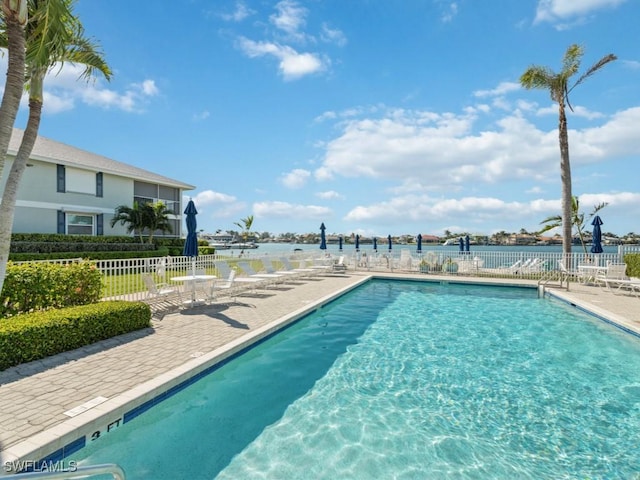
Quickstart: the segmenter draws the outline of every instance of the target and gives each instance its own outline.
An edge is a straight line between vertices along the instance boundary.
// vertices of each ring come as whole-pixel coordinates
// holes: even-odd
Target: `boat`
[[[212,247],[213,247],[217,250],[221,250],[232,249],[231,244],[218,242],[209,242],[209,246]]]
[[[238,249],[256,249],[260,246],[253,242],[248,242],[246,243],[235,243],[231,244],[229,248]]]

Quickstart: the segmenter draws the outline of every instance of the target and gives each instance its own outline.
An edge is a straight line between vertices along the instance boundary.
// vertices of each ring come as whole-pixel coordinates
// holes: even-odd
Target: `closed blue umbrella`
[[[187,235],[185,243],[183,247],[183,256],[196,257],[198,254],[197,225],[196,215],[198,214],[193,200],[190,199],[184,211],[187,230]]]
[[[591,253],[598,254],[603,252],[602,243],[602,238],[601,227],[599,226],[603,224],[603,222],[597,214],[593,219],[592,223],[593,227]]]
[[[356,235],[355,238],[355,247],[356,251],[359,251],[360,245],[360,239],[359,235]]]
[[[320,227],[321,233],[320,249],[322,250],[326,250],[327,249],[325,232],[326,228],[323,222]]]
[[[463,237],[459,237],[459,248],[460,252],[464,252],[464,241]]]
[[[374,251],[378,252],[377,251],[377,237],[373,237],[373,247]]]
[[[197,212],[193,199],[189,201],[184,211],[187,230],[187,235],[183,249],[183,255],[185,256],[192,257],[192,273],[195,277],[196,269],[196,258],[198,254],[197,227],[197,222],[196,218]],[[192,282],[193,289],[192,294],[192,303],[195,299],[195,281]]]
[[[422,252],[422,235],[420,234],[418,234],[417,239],[417,252],[420,253]]]
[[[388,248],[390,252],[392,249],[392,239],[391,235],[388,235],[387,239],[388,241]]]
[[[341,235],[339,238],[339,251],[342,251],[343,249],[343,238]]]
[[[468,254],[470,251],[470,239],[469,235],[466,235],[465,238],[465,250]]]

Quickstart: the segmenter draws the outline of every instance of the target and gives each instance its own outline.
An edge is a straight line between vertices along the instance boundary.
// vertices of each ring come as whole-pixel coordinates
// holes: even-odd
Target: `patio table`
[[[171,277],[171,281],[175,282],[191,284],[192,286],[191,299],[190,303],[192,305],[196,303],[196,283],[206,283],[216,279],[218,277],[214,275],[202,274],[194,274],[181,276]]]

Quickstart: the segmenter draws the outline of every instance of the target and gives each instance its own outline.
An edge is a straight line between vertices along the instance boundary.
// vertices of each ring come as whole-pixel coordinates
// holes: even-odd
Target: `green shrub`
[[[640,277],[640,254],[636,253],[624,254],[624,261],[627,266],[626,272],[628,276],[633,277]]]
[[[16,262],[22,262],[42,260],[69,259],[102,260],[136,258],[145,258],[160,257],[169,255],[169,248],[162,247],[155,250],[141,251],[114,251],[102,252],[98,251],[84,252],[64,252],[42,253],[10,253],[9,260]],[[179,254],[181,256],[181,249]]]
[[[198,254],[201,255],[210,255],[215,254],[216,249],[214,248],[216,247],[206,246],[199,246],[198,249]]]
[[[77,252],[95,252],[122,251],[155,251],[157,247],[153,244],[127,243],[105,243],[68,241],[62,242],[28,242],[20,241],[11,243],[11,253],[40,253],[63,252],[74,252],[77,256]]]
[[[64,264],[41,262],[35,262],[16,265],[10,262],[8,264],[0,304],[0,317],[5,317],[22,313],[79,305],[84,305],[97,302],[102,297],[103,279],[101,272],[90,262],[81,261]]]
[[[0,320],[0,370],[16,365],[85,346],[106,339],[150,326],[151,312],[149,305],[141,302],[108,301],[94,304],[18,315],[8,319]]]
[[[37,233],[15,233],[11,235],[11,241],[12,245],[21,242],[38,242],[61,243],[94,243],[98,244],[113,243],[125,243],[140,244],[139,237],[127,236],[104,236],[82,235],[49,234]]]

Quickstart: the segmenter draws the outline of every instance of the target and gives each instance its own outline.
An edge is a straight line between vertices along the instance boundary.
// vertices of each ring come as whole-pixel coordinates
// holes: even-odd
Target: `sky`
[[[99,77],[88,83],[78,79],[79,67],[67,63],[47,76],[40,135],[194,185],[185,198],[192,198],[198,210],[198,230],[239,230],[235,223],[253,214],[253,232],[317,232],[323,222],[328,234],[385,235],[463,233],[482,234],[539,230],[543,219],[561,213],[557,106],[545,90],[523,90],[518,79],[529,66],[542,65],[559,72],[566,49],[574,43],[585,48],[579,75],[610,52],[619,57],[569,93],[572,110],[567,109],[573,188],[586,215],[600,202],[609,203],[600,213],[603,231],[621,235],[640,231],[640,27],[640,1],[631,0],[158,0],[154,2],[122,0],[78,0],[74,9],[89,36],[99,44],[114,74],[110,83]],[[15,126],[26,126],[26,100]],[[6,55],[0,58],[0,67],[6,72]]]

